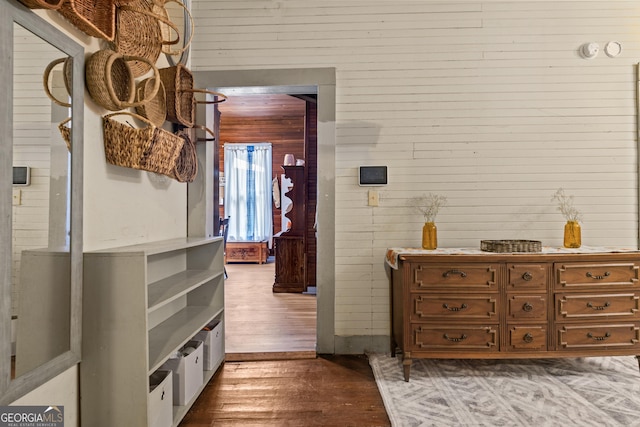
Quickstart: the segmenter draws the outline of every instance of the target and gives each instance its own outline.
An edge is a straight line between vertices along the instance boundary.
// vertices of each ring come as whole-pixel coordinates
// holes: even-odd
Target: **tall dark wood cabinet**
[[[282,212],[291,222],[291,228],[279,236],[274,237],[275,264],[275,281],[273,287],[273,292],[304,292],[306,288],[306,271],[305,240],[307,227],[306,222],[306,184],[304,166],[283,166],[285,176],[290,179],[293,185],[290,191],[284,194],[292,200],[292,209],[287,213]]]

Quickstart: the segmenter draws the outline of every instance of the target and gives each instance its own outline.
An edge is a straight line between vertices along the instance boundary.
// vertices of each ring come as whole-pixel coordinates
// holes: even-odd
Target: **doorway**
[[[317,289],[317,327],[316,332],[317,352],[323,354],[335,354],[335,348],[335,234],[335,158],[336,132],[335,113],[336,85],[336,68],[316,68],[314,69],[285,69],[198,71],[193,72],[195,87],[252,88],[269,88],[276,93],[294,93],[287,89],[292,87],[307,88],[299,93],[317,93],[318,107],[318,176],[317,271],[316,275]],[[205,119],[203,111],[201,116],[201,124]],[[225,89],[228,94],[232,96],[233,92]]]

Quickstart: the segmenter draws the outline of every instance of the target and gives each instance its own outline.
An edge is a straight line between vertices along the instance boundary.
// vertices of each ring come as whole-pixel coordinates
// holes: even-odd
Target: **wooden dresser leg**
[[[412,361],[410,354],[407,353],[403,355],[403,368],[404,378],[405,382],[409,382],[410,377],[410,373]]]

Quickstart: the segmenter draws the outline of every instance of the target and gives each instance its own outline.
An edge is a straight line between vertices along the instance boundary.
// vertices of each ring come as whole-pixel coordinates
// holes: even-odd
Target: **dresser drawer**
[[[512,291],[525,291],[538,290],[542,291],[546,289],[547,285],[547,268],[545,264],[526,264],[511,264],[507,265],[507,290]]]
[[[410,297],[412,310],[410,321],[438,320],[446,321],[457,320],[470,321],[472,320],[489,321],[492,319],[497,322],[498,316],[498,300],[497,295],[440,295],[412,293]]]
[[[490,352],[495,352],[499,351],[499,331],[497,326],[477,326],[453,327],[449,325],[435,326],[428,326],[417,324],[411,324],[412,346],[413,350],[452,350],[456,349],[465,350],[474,350]]]
[[[630,324],[592,325],[566,325],[557,327],[558,346],[558,350],[570,350],[584,348],[631,348],[640,347],[640,330],[637,323],[628,323]]]
[[[547,351],[547,329],[545,325],[520,325],[518,326],[509,326],[507,349],[509,351],[519,351],[526,350]]]
[[[508,298],[507,316],[508,320],[545,320],[547,317],[547,301],[545,295],[509,295]]]
[[[607,287],[614,287],[639,288],[639,272],[638,265],[633,262],[622,262],[620,263],[559,263],[555,264],[556,283],[556,289],[564,289],[581,287],[586,288],[596,288],[601,289]]]
[[[556,294],[556,321],[560,321],[570,319],[594,319],[606,317],[640,318],[639,312],[640,306],[638,294],[628,293],[630,294]]]
[[[453,289],[463,289],[467,291],[477,291],[497,290],[497,278],[499,269],[499,265],[486,264],[411,264],[411,282],[410,286],[412,290]]]

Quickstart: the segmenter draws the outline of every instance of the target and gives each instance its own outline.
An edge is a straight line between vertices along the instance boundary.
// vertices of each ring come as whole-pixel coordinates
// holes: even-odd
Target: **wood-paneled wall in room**
[[[224,172],[224,144],[233,143],[270,142],[272,146],[273,163],[272,168],[273,177],[279,176],[283,173],[282,166],[285,154],[292,154],[297,158],[304,158],[305,101],[286,95],[251,95],[230,97],[226,102],[220,105],[221,116],[220,127],[220,170]],[[281,230],[281,221],[280,210],[274,207],[274,234]]]

